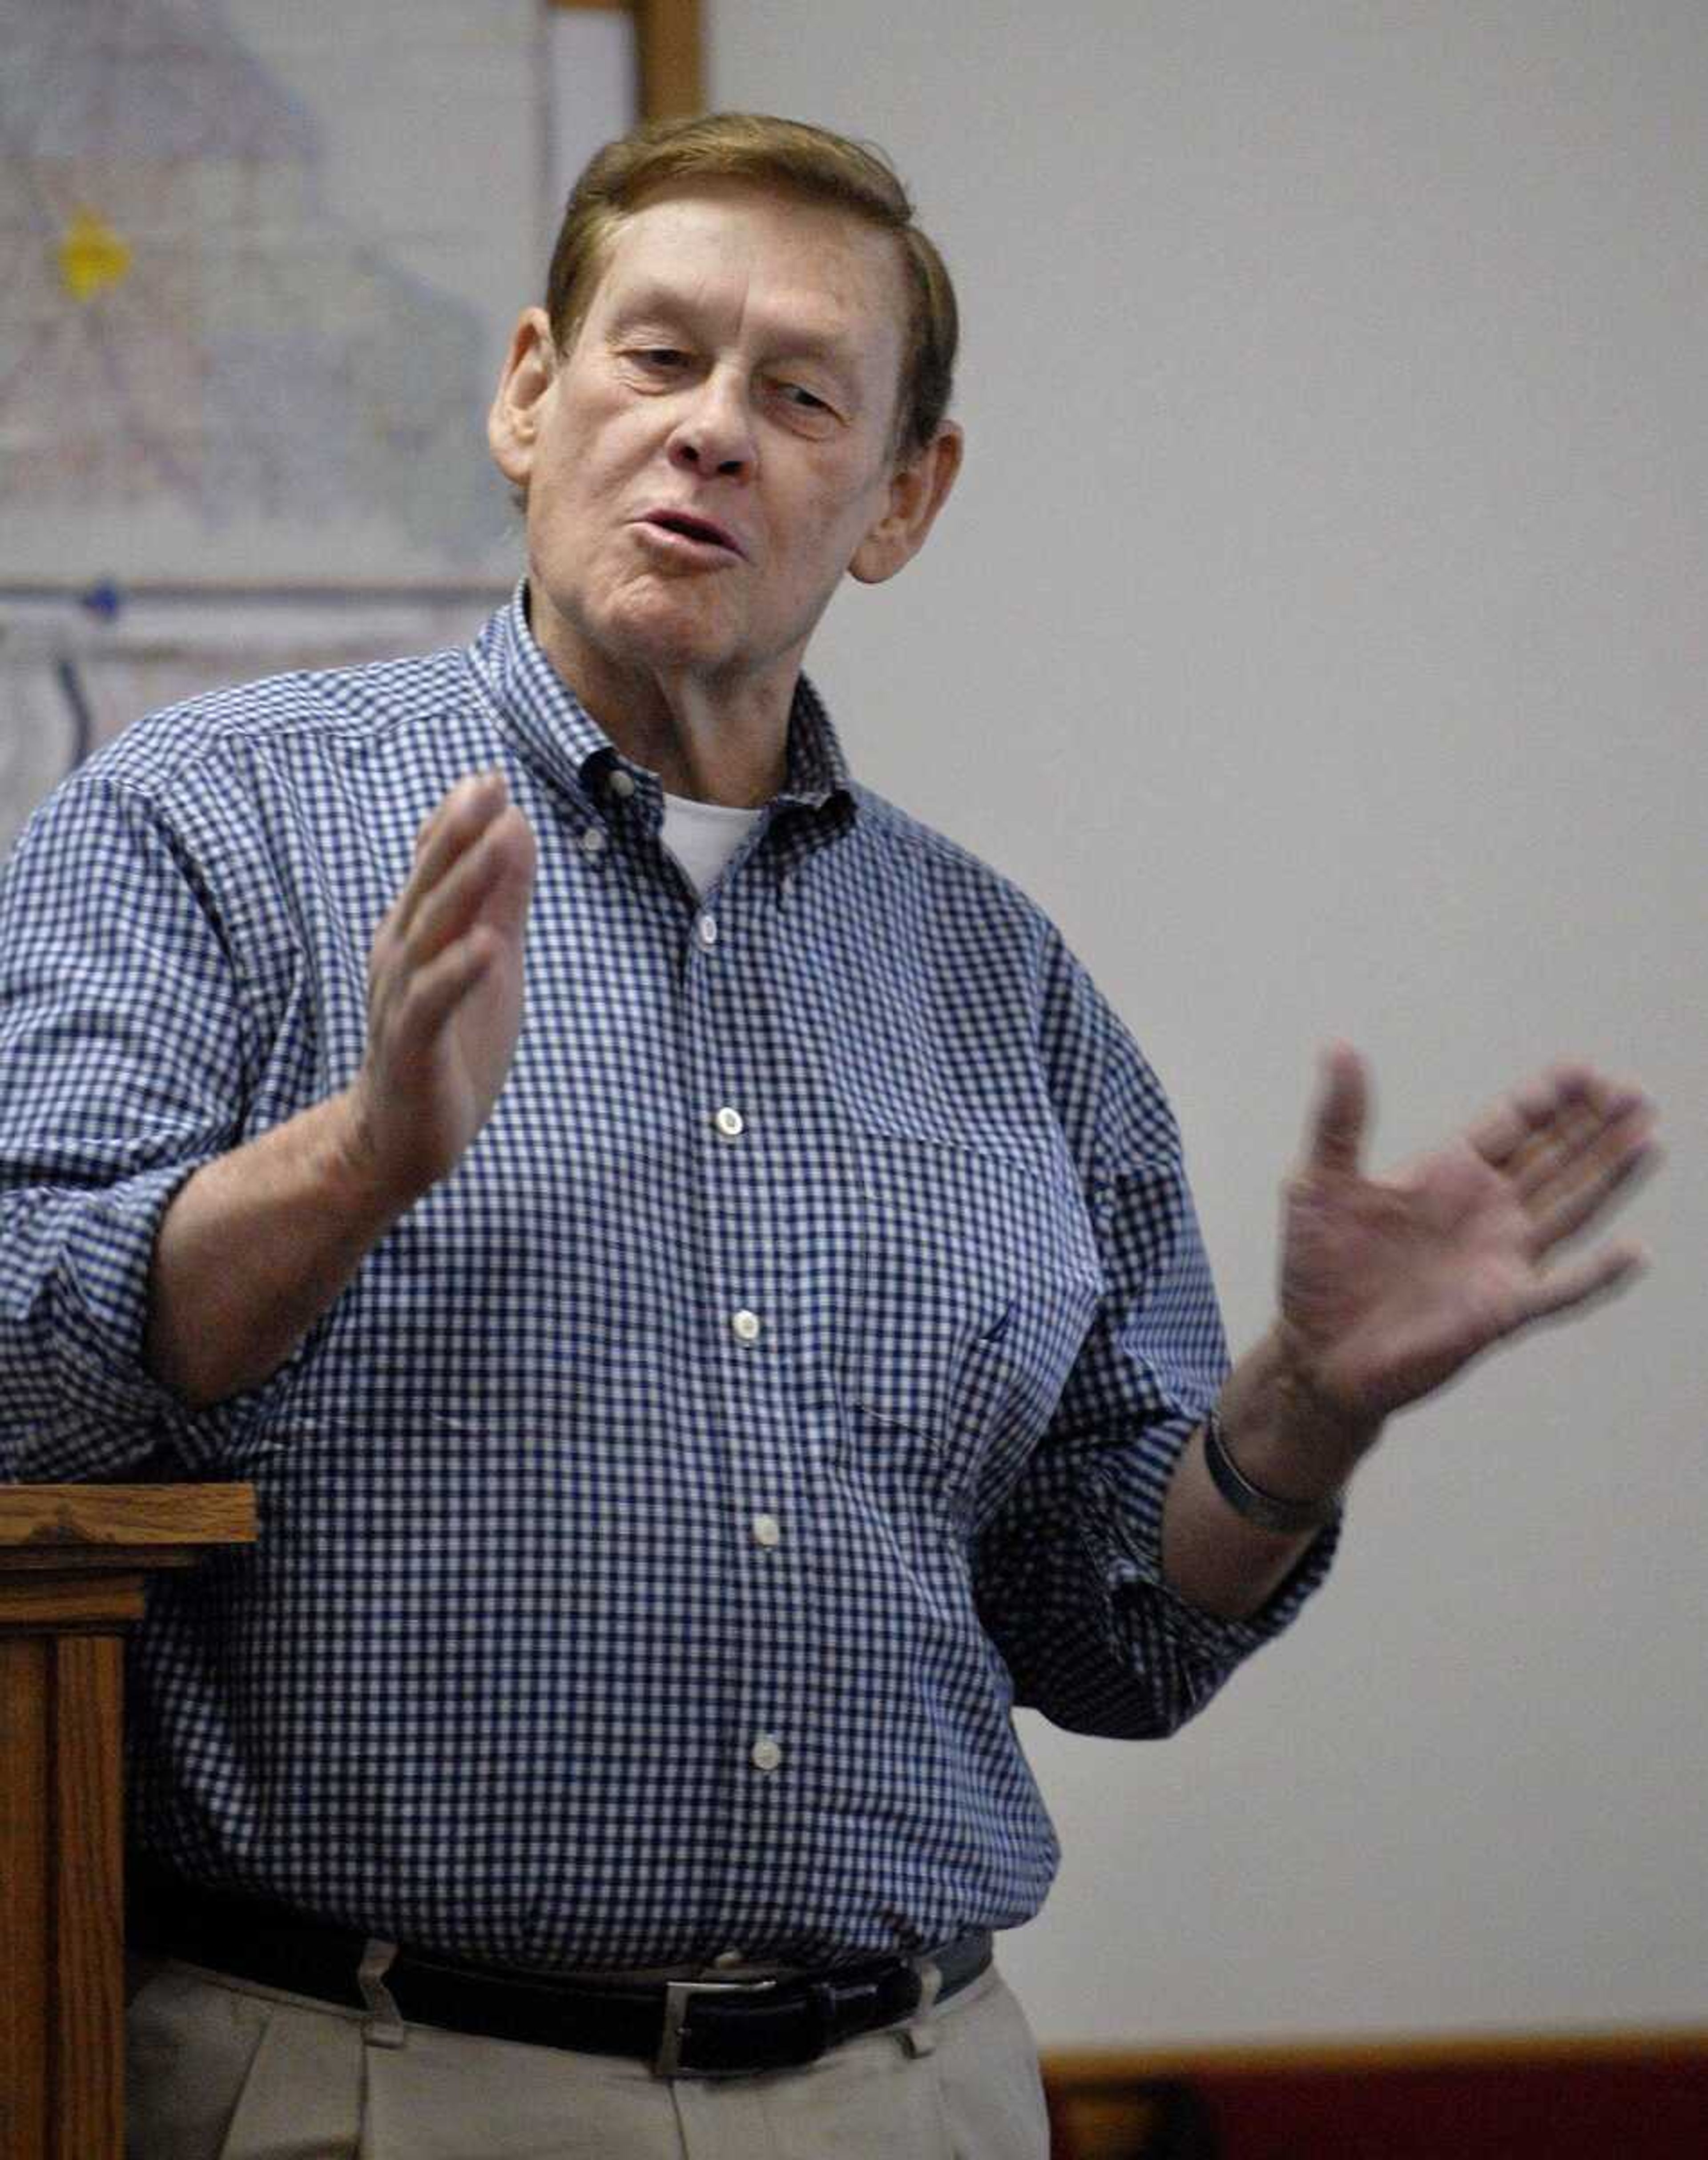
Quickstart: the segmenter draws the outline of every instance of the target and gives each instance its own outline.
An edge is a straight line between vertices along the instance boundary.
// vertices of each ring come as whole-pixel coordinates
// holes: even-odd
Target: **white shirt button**
[[[719,1133],[727,1138],[733,1139],[740,1136],[745,1129],[745,1122],[740,1112],[732,1107],[726,1106],[719,1109],[715,1114],[715,1124]]]
[[[717,943],[719,931],[715,918],[709,914],[702,914],[698,920],[697,932],[699,942],[703,948],[709,948]]]
[[[739,1948],[730,1947],[719,1953],[713,1961],[714,1967],[725,1970],[738,1966],[743,1963],[743,1954]]]
[[[751,1533],[755,1542],[762,1548],[775,1548],[781,1541],[782,1532],[777,1519],[769,1513],[759,1513],[751,1520]]]
[[[750,1752],[753,1766],[762,1773],[770,1773],[779,1766],[782,1759],[782,1748],[775,1737],[763,1733],[756,1738]]]
[[[599,856],[607,845],[607,837],[604,830],[597,826],[588,826],[580,835],[579,844],[583,853],[590,857]]]
[[[630,799],[636,792],[636,783],[631,775],[624,769],[614,768],[610,774],[608,784],[610,793],[620,799]]]
[[[735,1312],[731,1320],[732,1329],[737,1339],[744,1343],[751,1344],[758,1340],[761,1332],[761,1322],[759,1316],[750,1310],[744,1308]]]

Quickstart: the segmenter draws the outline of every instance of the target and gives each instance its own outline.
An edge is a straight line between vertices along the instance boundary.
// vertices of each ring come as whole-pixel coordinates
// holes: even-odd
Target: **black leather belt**
[[[647,1983],[554,1978],[472,1965],[401,1946],[381,1980],[403,2020],[511,2041],[647,2059],[661,2075],[729,2076],[807,2064],[842,2042],[909,2017],[921,2005],[925,1965],[941,1971],[940,2002],[971,1983],[992,1961],[991,1934],[977,1930],[917,1959],[880,1958],[761,1982],[689,1980]],[[280,1907],[200,1888],[133,1862],[127,1915],[128,1946],[145,1955],[169,1956],[345,2008],[371,2009],[358,1979],[368,1939],[357,1933],[305,1920]]]

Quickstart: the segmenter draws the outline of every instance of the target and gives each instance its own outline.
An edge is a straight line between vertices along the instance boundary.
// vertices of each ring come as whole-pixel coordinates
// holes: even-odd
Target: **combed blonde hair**
[[[876,149],[807,123],[750,113],[723,112],[645,125],[596,152],[574,184],[557,238],[548,273],[546,307],[555,345],[566,351],[585,316],[616,230],[650,194],[671,184],[709,178],[750,180],[836,206],[897,237],[907,282],[909,307],[895,432],[894,454],[906,463],[932,442],[948,409],[958,337],[958,313],[950,276],[937,247],[914,221],[913,205],[898,175]]]

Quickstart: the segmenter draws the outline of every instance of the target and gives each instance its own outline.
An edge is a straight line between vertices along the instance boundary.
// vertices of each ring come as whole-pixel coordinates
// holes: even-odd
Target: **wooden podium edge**
[[[143,1615],[147,1576],[157,1570],[187,1566],[216,1547],[253,1544],[257,1534],[255,1493],[248,1484],[0,1485],[0,1936],[7,1943],[8,1985],[0,1990],[0,2160],[120,2160],[122,2152],[123,1958],[122,1680],[125,1633]]]
[[[60,1484],[0,1485],[0,1565],[20,1565],[25,1555],[44,1554],[51,1565],[87,1564],[103,1549],[123,1548],[146,1566],[149,1551],[253,1542],[257,1533],[255,1490],[248,1484]]]

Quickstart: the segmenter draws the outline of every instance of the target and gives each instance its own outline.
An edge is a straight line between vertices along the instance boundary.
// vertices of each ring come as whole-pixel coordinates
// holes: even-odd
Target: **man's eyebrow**
[[[620,299],[611,313],[610,327],[618,330],[648,322],[690,328],[700,310],[693,296],[666,283],[652,283],[636,288]],[[786,322],[778,322],[765,342],[776,349],[780,356],[820,361],[840,367],[849,366],[852,358],[849,332]]]
[[[684,319],[693,312],[693,303],[678,290],[665,284],[651,284],[633,288],[621,297],[611,310],[614,324],[626,324],[641,317],[666,317]]]

